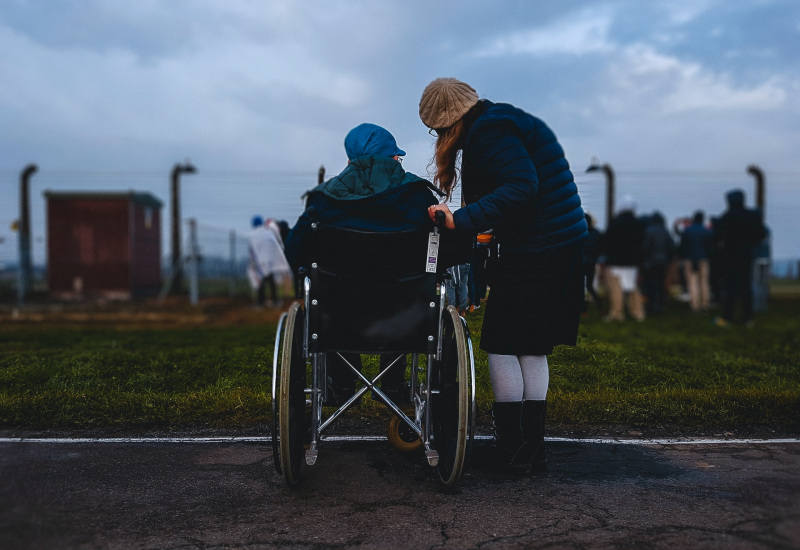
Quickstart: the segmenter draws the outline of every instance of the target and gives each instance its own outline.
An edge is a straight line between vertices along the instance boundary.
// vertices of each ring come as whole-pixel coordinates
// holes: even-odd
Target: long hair
[[[438,136],[435,145],[434,157],[430,160],[429,169],[435,164],[435,170],[433,181],[447,196],[448,202],[451,198],[452,192],[460,178],[459,157],[459,152],[463,150],[470,127],[483,110],[485,101],[481,100],[477,103],[463,116],[447,129],[437,130]]]
[[[450,200],[453,191],[458,181],[460,174],[457,166],[458,162],[459,151],[463,148],[465,136],[465,129],[463,117],[445,130],[439,130],[435,146],[434,156],[431,160],[431,165],[435,165],[435,172],[432,180],[438,188],[447,194],[447,199]]]

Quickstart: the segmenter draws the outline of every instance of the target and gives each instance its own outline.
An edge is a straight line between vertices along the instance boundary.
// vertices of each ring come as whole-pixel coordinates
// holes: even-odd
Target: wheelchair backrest
[[[367,232],[338,228],[317,223],[312,232],[312,251],[309,271],[310,287],[308,304],[309,334],[309,352],[342,351],[361,353],[436,353],[439,312],[436,273],[427,272],[429,231]]]

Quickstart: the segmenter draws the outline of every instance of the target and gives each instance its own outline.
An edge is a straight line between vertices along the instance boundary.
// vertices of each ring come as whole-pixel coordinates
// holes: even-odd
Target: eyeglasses
[[[433,128],[429,128],[428,132],[430,136],[437,137],[443,132],[441,132],[438,130]]]

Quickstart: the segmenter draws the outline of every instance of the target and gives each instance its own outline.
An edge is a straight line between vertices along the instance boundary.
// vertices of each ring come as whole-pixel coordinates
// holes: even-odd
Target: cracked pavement
[[[305,469],[302,485],[290,490],[274,469],[270,443],[2,443],[0,452],[0,549],[38,548],[156,548],[160,549],[259,548],[560,548],[800,548],[800,443],[751,443],[640,445],[559,441],[548,442],[549,467],[546,473],[527,476],[467,469],[455,492],[443,492],[435,472],[420,453],[400,454],[385,441],[323,442],[316,466]]]

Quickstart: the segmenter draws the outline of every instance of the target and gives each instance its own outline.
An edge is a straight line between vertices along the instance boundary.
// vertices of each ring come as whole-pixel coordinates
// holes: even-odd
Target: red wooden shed
[[[111,299],[126,299],[159,293],[161,282],[161,233],[160,210],[163,203],[148,193],[126,192],[62,192],[46,191],[44,195],[47,203],[47,260],[49,292],[56,298],[77,299],[88,297],[101,297]]]

